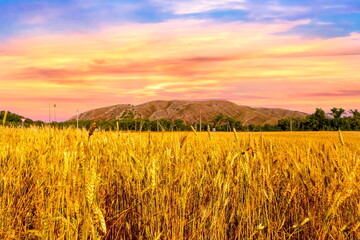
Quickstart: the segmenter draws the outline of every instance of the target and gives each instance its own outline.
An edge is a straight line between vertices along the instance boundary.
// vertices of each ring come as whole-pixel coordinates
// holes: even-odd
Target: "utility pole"
[[[290,121],[290,131],[293,131],[293,123],[291,118]]]
[[[56,104],[54,104],[54,120],[56,123]]]

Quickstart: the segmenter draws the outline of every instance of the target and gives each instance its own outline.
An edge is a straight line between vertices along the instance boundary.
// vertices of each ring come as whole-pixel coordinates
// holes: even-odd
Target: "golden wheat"
[[[86,130],[43,128],[16,129],[0,126],[0,239],[207,239],[359,239],[360,195],[358,170],[360,166],[360,132],[329,132],[243,133],[235,131],[231,133],[211,132],[186,132],[162,133],[101,132],[90,135]],[[339,144],[340,135],[345,138]]]

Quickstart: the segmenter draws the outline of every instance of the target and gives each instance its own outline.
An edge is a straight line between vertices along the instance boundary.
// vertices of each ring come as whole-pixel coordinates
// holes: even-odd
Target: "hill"
[[[274,108],[256,108],[238,105],[232,102],[223,100],[191,101],[174,100],[170,101],[157,100],[137,105],[125,104],[121,104],[90,110],[83,113],[79,114],[79,120],[104,120],[119,119],[128,117],[141,118],[153,120],[164,118],[170,120],[183,119],[186,124],[199,123],[201,117],[202,122],[209,122],[215,116],[219,114],[239,120],[245,125],[255,124],[253,125],[276,124],[278,120],[285,118],[296,117],[305,117],[307,114],[296,111],[292,111],[284,109]],[[77,119],[74,115],[70,120]]]

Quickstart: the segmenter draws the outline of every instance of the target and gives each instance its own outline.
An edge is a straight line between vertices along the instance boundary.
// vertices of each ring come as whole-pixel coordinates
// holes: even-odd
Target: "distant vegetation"
[[[327,114],[321,109],[317,107],[316,112],[302,119],[300,118],[286,119],[280,120],[276,126],[282,131],[288,131],[292,129],[294,131],[329,131],[338,130],[349,131],[353,130],[357,131],[360,130],[360,114],[358,110],[350,110],[349,113],[351,116],[343,116],[345,110],[341,108],[332,108],[331,113]],[[328,117],[327,115],[331,115],[333,117]]]
[[[252,124],[244,126],[241,121],[219,114],[215,116],[208,122],[189,124],[185,124],[182,119],[176,119],[172,121],[166,119],[152,120],[137,118],[132,115],[124,115],[121,119],[113,120],[102,120],[96,121],[100,129],[106,131],[110,130],[133,131],[190,131],[192,126],[198,131],[207,131],[209,128],[218,131],[231,131],[235,129],[238,131],[251,131],[256,132],[265,131],[334,131],[338,130],[347,131],[356,131],[360,130],[360,113],[357,109],[348,111],[348,116],[345,116],[345,110],[341,108],[332,108],[330,113],[326,113],[321,108],[317,108],[315,112],[303,118],[287,118],[279,120],[276,125],[266,124],[261,126]],[[12,113],[8,113],[6,123],[9,126],[20,127],[22,116]],[[75,119],[63,122],[53,122],[49,125],[60,128],[77,127],[77,122]],[[47,124],[41,121],[34,121],[27,118],[24,124],[25,128],[31,125],[38,126],[43,126]],[[91,120],[78,120],[78,127],[88,129],[93,121]],[[4,111],[0,111],[0,119],[4,118]]]
[[[8,112],[6,116],[6,119],[5,126],[19,127],[22,126],[22,122],[21,120],[22,118],[26,119],[24,122],[24,126],[27,127],[32,126],[30,125],[37,126],[42,126],[47,123],[45,123],[41,121],[34,121],[30,119],[20,115],[14,113]],[[5,112],[6,111],[0,111],[0,120],[1,124],[4,118]]]

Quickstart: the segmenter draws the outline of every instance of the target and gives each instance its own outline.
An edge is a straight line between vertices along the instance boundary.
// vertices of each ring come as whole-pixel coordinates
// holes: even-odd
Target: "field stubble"
[[[191,132],[155,133],[95,132],[89,141],[87,131],[72,129],[59,130],[48,128],[15,129],[0,127],[0,239],[247,239],[358,239],[360,228],[360,193],[359,188],[360,156],[360,132],[227,133],[195,133]]]

